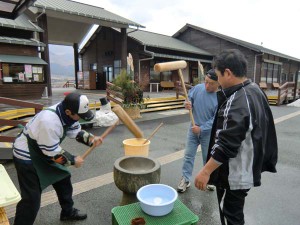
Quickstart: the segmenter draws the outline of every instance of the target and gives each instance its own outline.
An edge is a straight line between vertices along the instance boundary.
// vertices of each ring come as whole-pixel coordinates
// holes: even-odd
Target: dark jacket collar
[[[247,80],[242,83],[235,85],[225,89],[220,90],[217,94],[219,105],[221,104],[229,97],[235,92],[242,88],[243,87],[244,87],[250,84],[252,82],[249,80]]]
[[[233,94],[233,93],[237,91],[243,87],[244,87],[251,83],[250,80],[248,80],[244,81],[244,82],[233,86],[228,88],[224,89],[223,90],[224,93],[227,98]]]

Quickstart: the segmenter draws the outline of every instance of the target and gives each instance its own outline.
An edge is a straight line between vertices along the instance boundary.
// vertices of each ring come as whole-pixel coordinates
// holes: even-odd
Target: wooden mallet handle
[[[153,136],[159,129],[163,124],[164,123],[160,123],[160,124],[151,134],[144,142],[143,144],[146,144]]]
[[[118,120],[117,122],[105,130],[103,134],[99,137],[102,138],[102,140],[116,127],[119,122]],[[92,146],[87,150],[84,153],[81,157],[84,159],[94,150],[96,146],[94,145]]]
[[[178,72],[181,82],[184,92],[186,100],[187,101],[189,101],[188,96],[185,85],[183,76],[180,68],[178,71]],[[192,113],[192,109],[190,109],[189,112],[190,118],[193,126],[195,126],[195,123],[194,118]]]

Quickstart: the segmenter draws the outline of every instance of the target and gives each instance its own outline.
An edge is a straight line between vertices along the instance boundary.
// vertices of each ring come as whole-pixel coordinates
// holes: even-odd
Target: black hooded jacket
[[[265,171],[276,172],[276,165],[278,156],[278,152],[276,132],[272,113],[267,100],[266,96],[256,84],[248,80],[243,83],[223,90],[218,92],[218,109],[213,126],[208,157],[207,161],[211,157],[222,164],[219,168],[214,171],[211,175],[209,183],[233,190],[244,189],[248,189],[252,187],[261,185],[261,173]]]

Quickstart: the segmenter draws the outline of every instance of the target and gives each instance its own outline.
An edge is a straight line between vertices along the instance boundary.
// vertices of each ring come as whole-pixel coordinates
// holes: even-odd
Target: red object
[[[63,92],[64,96],[66,96],[72,92],[64,92],[64,94]]]

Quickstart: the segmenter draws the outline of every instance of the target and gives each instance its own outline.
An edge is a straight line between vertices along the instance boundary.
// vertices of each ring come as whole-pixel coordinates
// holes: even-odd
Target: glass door
[[[106,78],[106,81],[111,82],[112,82],[114,78],[113,75],[113,67],[111,66],[103,66],[103,73]]]

